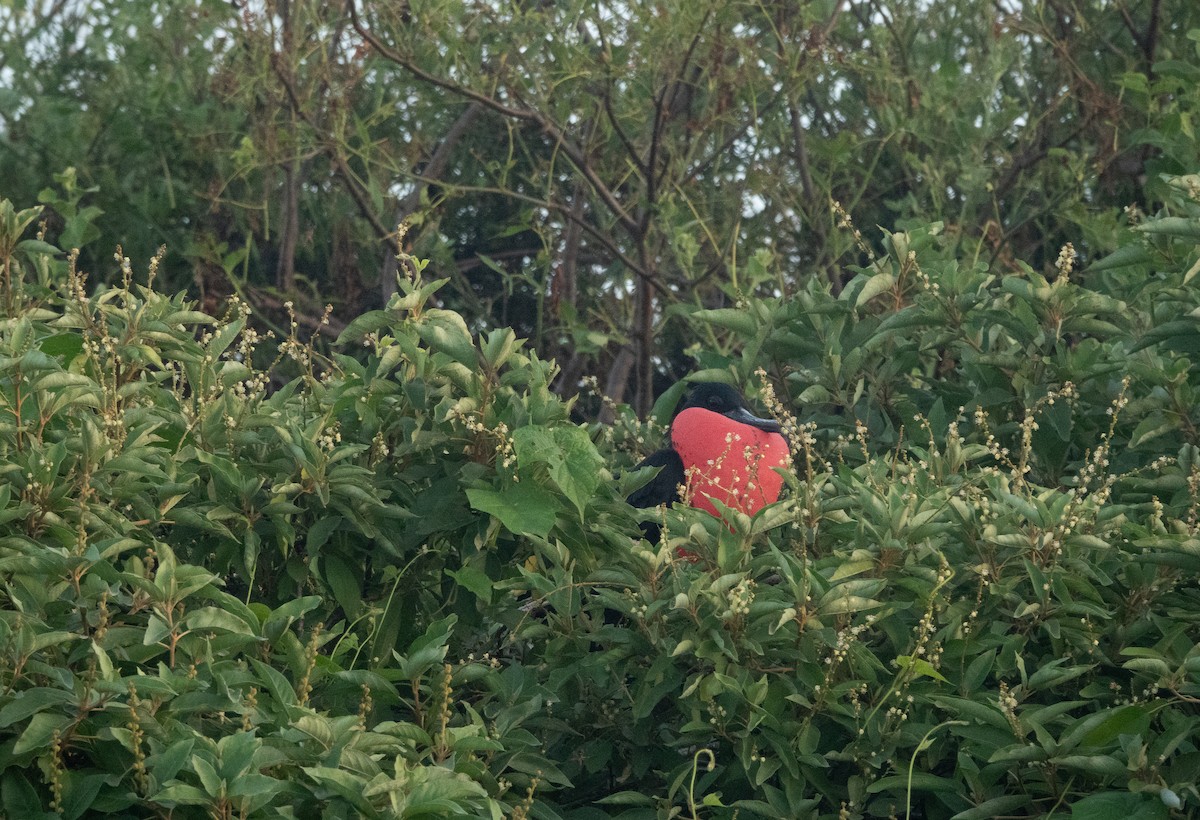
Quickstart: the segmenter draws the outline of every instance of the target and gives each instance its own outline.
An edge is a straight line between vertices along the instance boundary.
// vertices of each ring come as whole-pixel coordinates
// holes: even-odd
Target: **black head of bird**
[[[694,385],[676,411],[675,417],[692,408],[699,408],[722,415],[737,423],[743,424],[772,433],[781,433],[782,429],[778,421],[757,416],[751,412],[746,401],[740,392],[726,384],[720,383],[703,382]]]

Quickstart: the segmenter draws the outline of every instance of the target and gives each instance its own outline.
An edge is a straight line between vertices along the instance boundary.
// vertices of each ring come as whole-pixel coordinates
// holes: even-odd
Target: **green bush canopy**
[[[1189,0],[670,2],[652,4],[483,2],[67,2],[12,3],[0,10],[0,812],[4,817],[655,819],[834,818],[1161,820],[1194,816],[1200,801],[1200,412],[1200,234],[1200,6]],[[781,424],[792,450],[781,499],[753,515],[628,506],[689,380],[731,383]],[[643,520],[662,529],[658,544],[642,539]]]
[[[0,324],[0,562],[5,586],[0,617],[0,782],[7,816],[112,814],[208,816],[827,817],[1170,817],[1198,801],[1200,457],[1192,356],[1200,347],[1200,177],[1177,178],[1170,207],[1124,232],[1118,250],[1081,271],[1067,248],[1052,273],[993,274],[982,260],[960,260],[940,225],[883,235],[881,252],[836,295],[817,281],[791,299],[749,297],[741,308],[692,312],[689,326],[721,340],[700,377],[747,385],[783,424],[794,454],[784,499],[751,517],[731,511],[724,522],[694,509],[633,511],[622,496],[650,475],[629,468],[661,439],[662,425],[616,406],[614,425],[580,425],[550,386],[557,371],[506,328],[473,334],[460,314],[433,305],[446,280],[426,280],[424,263],[407,256],[389,305],[356,318],[326,354],[292,327],[283,339],[261,335],[239,299],[218,319],[155,289],[156,256],[143,286],[119,250],[115,285],[90,287],[77,256],[23,236],[39,214],[0,202],[6,318]],[[663,525],[662,544],[640,540],[639,514]]]

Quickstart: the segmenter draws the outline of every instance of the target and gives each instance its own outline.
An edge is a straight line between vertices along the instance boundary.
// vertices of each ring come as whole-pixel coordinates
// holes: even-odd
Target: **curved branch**
[[[611,189],[600,179],[581,147],[574,143],[560,126],[543,113],[531,108],[508,105],[490,95],[479,92],[430,73],[402,54],[381,41],[364,25],[359,17],[354,0],[347,0],[346,7],[353,26],[366,43],[382,57],[397,65],[418,79],[480,104],[508,118],[535,124],[551,137],[626,231],[635,237],[641,233],[641,226],[626,211]]]
[[[394,231],[385,227],[370,204],[368,196],[341,153],[335,146],[325,140],[325,151],[336,168],[338,177],[342,182],[364,218],[369,222],[380,241],[389,242],[397,254],[401,249]],[[285,90],[293,112],[312,129],[315,134],[324,136],[322,131],[304,109],[299,100],[291,77],[283,68],[274,56],[270,61],[273,70]]]
[[[555,212],[578,225],[580,229],[599,244],[639,279],[645,281],[659,296],[672,297],[672,292],[661,283],[659,279],[630,257],[614,242],[611,236],[602,232],[581,216],[577,217],[570,206],[554,201],[541,199],[514,191],[491,186],[457,185],[452,187],[457,191],[489,194],[503,196]],[[434,180],[421,180],[428,183]]]

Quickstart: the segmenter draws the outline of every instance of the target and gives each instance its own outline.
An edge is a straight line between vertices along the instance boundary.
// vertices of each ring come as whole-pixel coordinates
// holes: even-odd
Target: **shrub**
[[[0,632],[4,653],[0,756],[7,816],[35,817],[47,810],[74,817],[93,811],[171,814],[175,807],[198,806],[210,815],[496,815],[527,810],[538,783],[556,779],[526,728],[528,700],[513,705],[475,683],[491,673],[487,661],[447,661],[450,644],[460,648],[483,634],[475,595],[491,595],[487,572],[516,555],[516,540],[496,523],[513,515],[531,533],[601,487],[595,450],[545,386],[552,368],[521,353],[510,332],[490,335],[470,369],[458,360],[477,351],[457,316],[421,306],[434,287],[411,287],[384,318],[397,324],[365,364],[346,355],[327,360],[293,334],[276,345],[258,336],[239,302],[220,320],[192,310],[184,298],[154,292],[155,258],[146,287],[134,284],[130,261],[116,253],[124,284],[88,293],[85,274],[41,239],[16,241],[38,213],[1,206],[7,317],[0,326],[0,546],[5,586]],[[276,391],[256,360],[287,362],[298,375]],[[496,490],[526,476],[522,508]],[[470,613],[465,630],[456,611]]]
[[[261,337],[240,302],[218,319],[153,289],[156,260],[143,287],[118,250],[122,286],[89,291],[82,271],[41,238],[21,239],[38,214],[0,204],[6,315],[0,326],[0,562],[5,587],[0,617],[0,776],[7,815],[113,813],[272,816],[823,817],[1170,816],[1197,794],[1197,537],[1200,484],[1192,379],[1200,218],[1196,179],[1180,178],[1170,210],[1122,229],[1118,251],[1078,272],[1068,248],[1053,273],[997,276],[942,244],[937,224],[884,235],[883,250],[837,297],[815,286],[794,300],[748,299],[743,309],[677,313],[682,332],[709,338],[696,375],[748,384],[786,427],[796,459],[786,498],[752,518],[732,513],[723,522],[691,509],[646,512],[664,524],[663,544],[644,543],[623,495],[649,476],[629,469],[656,441],[677,391],[661,400],[656,423],[641,424],[621,407],[614,427],[581,428],[550,387],[556,371],[503,328],[474,335],[410,258],[390,305],[354,320],[331,355],[298,336]]]

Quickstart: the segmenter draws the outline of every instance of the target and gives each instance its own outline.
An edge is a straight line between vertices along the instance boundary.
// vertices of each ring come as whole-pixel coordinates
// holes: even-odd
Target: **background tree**
[[[975,258],[1010,268],[1020,258],[1050,269],[1062,245],[1071,241],[1086,262],[1110,250],[1121,208],[1153,211],[1166,195],[1159,176],[1189,171],[1197,160],[1192,128],[1199,9],[1187,0],[1040,2],[817,0],[811,2],[515,3],[439,0],[406,4],[290,0],[244,5],[176,1],[145,4],[46,2],[0,10],[7,89],[0,107],[0,172],[12,199],[31,200],[68,166],[76,167],[76,189],[46,193],[65,222],[72,207],[99,207],[98,225],[142,258],[166,242],[170,282],[199,285],[211,309],[236,290],[259,308],[260,321],[283,324],[282,302],[294,300],[300,321],[318,328],[325,303],[333,303],[333,330],[392,293],[399,236],[454,283],[442,301],[466,315],[475,329],[510,325],[563,367],[557,389],[571,394],[585,375],[644,412],[662,387],[700,365],[695,354],[716,344],[673,319],[699,309],[736,306],[754,292],[794,294],[815,276],[837,291],[867,255],[842,224],[848,212],[861,227],[942,219],[943,230]],[[108,254],[78,237],[88,264]]]

